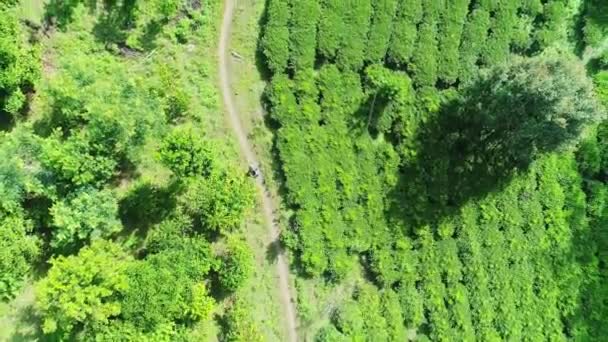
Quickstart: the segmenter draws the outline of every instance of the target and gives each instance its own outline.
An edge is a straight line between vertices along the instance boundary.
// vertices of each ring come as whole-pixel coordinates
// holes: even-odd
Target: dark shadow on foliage
[[[217,270],[212,270],[209,275],[209,283],[208,281],[209,289],[209,295],[214,298],[218,302],[223,301],[235,292],[228,291],[221,283],[219,279],[219,274]]]
[[[479,199],[507,184],[518,171],[526,170],[534,159],[543,154],[574,145],[586,127],[602,119],[604,114],[593,94],[592,86],[586,75],[583,65],[577,60],[550,56],[546,58],[540,58],[516,60],[511,66],[499,68],[480,78],[466,89],[457,97],[445,102],[438,112],[419,124],[414,144],[415,156],[405,163],[398,185],[392,197],[392,212],[415,226],[435,222],[457,210],[468,201]]]
[[[128,31],[135,28],[136,17],[135,19],[138,0],[110,1],[103,1],[100,6],[97,0],[88,0],[84,1],[72,0],[68,1],[60,0],[52,0],[45,5],[45,20],[47,25],[56,25],[63,30],[68,24],[74,20],[74,15],[75,9],[80,3],[84,3],[91,14],[98,13],[98,19],[93,29],[93,33],[100,42],[107,44],[124,44],[128,36]],[[145,26],[143,36],[138,40],[142,48],[146,50],[154,49],[156,39],[166,22],[152,21]]]
[[[15,121],[13,115],[4,111],[0,110],[0,131],[9,131],[13,129],[15,125]]]
[[[439,222],[443,217],[457,213],[460,207],[469,201],[481,199],[491,192],[497,191],[505,185],[520,171],[526,170],[539,153],[551,151],[558,147],[560,140],[548,141],[541,152],[536,145],[526,139],[518,139],[514,137],[518,128],[511,122],[489,120],[485,112],[477,110],[478,102],[490,84],[478,83],[467,92],[475,95],[463,97],[444,104],[439,112],[434,115],[421,125],[417,139],[416,157],[402,168],[398,184],[390,197],[392,217],[404,222],[406,227],[412,227]],[[502,103],[507,113],[513,96],[505,92],[502,98],[494,98],[498,103]],[[550,104],[535,103],[536,108],[542,108]]]
[[[54,341],[59,339],[55,339],[51,336],[45,335],[40,328],[42,325],[41,319],[37,315],[37,313],[33,305],[29,305],[23,308],[20,308],[17,318],[18,324],[16,331],[9,337],[8,341],[12,342],[39,341]]]
[[[145,237],[149,228],[156,224],[160,223],[172,213],[176,207],[176,194],[181,191],[181,182],[172,182],[165,187],[159,187],[153,184],[147,183],[143,183],[138,185],[129,192],[119,203],[119,214],[125,228],[122,234],[127,234],[134,232],[141,237]]]

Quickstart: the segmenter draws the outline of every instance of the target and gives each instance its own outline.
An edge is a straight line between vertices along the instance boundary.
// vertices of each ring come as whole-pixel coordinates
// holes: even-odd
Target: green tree
[[[97,238],[106,238],[122,229],[121,223],[117,216],[118,212],[118,206],[117,201],[113,193],[108,190],[100,190],[88,189],[80,190],[67,199],[54,203],[50,210],[54,229],[51,244],[54,248],[64,248],[74,244],[82,243]]]
[[[36,307],[43,319],[42,328],[45,334],[57,333],[67,337],[78,326],[94,326],[107,324],[110,318],[118,316],[121,312],[121,304],[118,296],[128,289],[126,270],[130,259],[119,246],[113,243],[101,240],[97,240],[90,245],[83,248],[76,256],[60,256],[51,260],[51,268],[48,274],[36,287]]]
[[[225,253],[222,258],[222,263],[219,269],[219,276],[218,278],[222,288],[230,292],[233,292],[240,288],[247,279],[253,274],[254,266],[254,258],[251,250],[246,241],[235,237],[229,237],[227,244]]]
[[[199,220],[200,225],[211,231],[226,233],[238,229],[244,220],[246,212],[253,206],[254,194],[254,189],[249,179],[243,174],[239,174],[233,168],[223,170],[215,170],[206,178],[200,177],[190,180],[187,185],[187,191],[180,197],[179,202],[186,213]]]
[[[57,134],[44,140],[42,152],[40,160],[43,166],[53,177],[54,185],[58,186],[64,189],[70,189],[85,186],[91,186],[100,187],[107,183],[117,172],[118,162],[111,157],[96,154],[89,143],[82,135],[74,135],[62,141]]]
[[[26,97],[25,92],[32,91],[35,84],[39,78],[41,65],[40,63],[38,50],[27,45],[24,40],[24,35],[21,29],[14,9],[11,8],[4,4],[0,4],[0,112],[15,115],[22,109],[26,101]]]
[[[40,251],[40,240],[35,236],[30,234],[32,229],[32,224],[20,215],[14,214],[0,218],[0,300],[10,299],[19,289],[24,278],[28,275],[32,268],[32,264],[38,256]],[[0,213],[0,216],[4,215]]]
[[[199,176],[209,176],[213,167],[213,152],[211,146],[204,141],[202,136],[195,136],[194,132],[190,129],[176,129],[164,138],[160,151],[160,157],[163,163],[173,171],[178,177]]]
[[[181,322],[191,322],[203,319],[209,319],[214,307],[214,300],[209,297],[204,281],[204,277],[212,266],[213,261],[210,256],[210,250],[207,242],[199,239],[196,241],[185,241],[181,248],[177,250],[168,250],[149,256],[144,260],[133,263],[127,270],[129,288],[125,293],[122,302],[122,312],[121,317],[125,320],[132,323],[140,330],[146,332],[154,331],[164,325]]]
[[[585,128],[602,120],[606,116],[594,95],[592,82],[587,76],[583,65],[578,59],[561,56],[547,55],[526,59],[522,58],[516,59],[507,66],[498,68],[480,79],[475,86],[465,92],[463,102],[458,104],[458,110],[463,118],[469,118],[458,124],[464,131],[464,139],[473,139],[476,145],[489,153],[500,150],[504,157],[517,161],[526,162],[537,153],[542,153],[575,143]]]

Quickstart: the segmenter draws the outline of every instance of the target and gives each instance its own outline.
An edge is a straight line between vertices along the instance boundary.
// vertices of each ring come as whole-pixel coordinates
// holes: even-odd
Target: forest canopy
[[[256,266],[244,227],[254,205],[254,187],[237,162],[229,143],[216,141],[218,109],[215,86],[209,74],[216,62],[202,55],[215,39],[215,18],[220,7],[218,1],[47,1],[42,2],[0,1],[0,277],[0,338],[53,341],[178,341],[206,339],[213,335],[238,336],[252,326],[250,302],[237,298],[245,297]],[[224,318],[244,320],[222,328],[215,321]],[[31,336],[19,327],[30,323]]]

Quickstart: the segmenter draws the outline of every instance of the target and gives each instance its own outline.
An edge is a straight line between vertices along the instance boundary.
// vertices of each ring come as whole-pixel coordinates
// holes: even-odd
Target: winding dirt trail
[[[237,137],[240,150],[249,165],[260,165],[244,130],[237,111],[232,93],[228,59],[229,53],[229,47],[233,16],[235,5],[235,0],[224,0],[224,11],[219,44],[220,84],[225,109],[225,113],[228,117],[231,127]],[[297,342],[296,312],[289,285],[289,268],[284,254],[279,252],[276,262],[280,295],[284,318],[287,325],[288,339],[292,342]],[[280,231],[275,217],[276,205],[272,199],[268,190],[262,181],[262,177],[257,177],[257,189],[261,199],[264,217],[270,237],[270,243],[278,240]]]

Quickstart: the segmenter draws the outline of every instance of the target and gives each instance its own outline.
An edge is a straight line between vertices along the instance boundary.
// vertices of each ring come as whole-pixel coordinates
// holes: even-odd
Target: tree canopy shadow
[[[532,162],[541,155],[574,147],[587,127],[605,119],[605,113],[594,96],[592,82],[587,78],[584,65],[578,59],[555,55],[526,59],[516,59],[512,65],[498,68],[482,75],[458,94],[450,96],[438,109],[423,120],[418,120],[415,136],[405,144],[405,149],[411,152],[404,161],[400,180],[392,196],[392,212],[416,225],[435,222],[457,210],[468,201],[482,198],[506,185],[518,172],[527,170]]]
[[[181,183],[177,181],[173,181],[166,186],[162,187],[149,183],[145,183],[139,184],[130,191],[119,203],[119,214],[125,228],[124,233],[129,233],[134,232],[141,237],[145,237],[150,227],[161,222],[171,214],[176,209],[176,196],[181,190]]]
[[[392,217],[404,222],[409,228],[439,222],[443,217],[457,213],[460,207],[469,201],[481,199],[491,192],[498,191],[510,182],[515,175],[528,169],[532,161],[541,154],[556,150],[561,142],[559,134],[527,133],[528,123],[511,120],[504,120],[512,106],[513,97],[511,93],[492,94],[493,100],[497,105],[491,108],[505,108],[503,113],[493,113],[489,116],[481,102],[488,95],[486,91],[490,85],[483,81],[470,88],[464,96],[446,102],[435,114],[420,124],[414,144],[415,148],[415,157],[403,164],[397,185],[390,196],[390,211]],[[528,107],[540,110],[550,107],[553,103],[545,103],[543,97],[529,99]],[[532,125],[536,128],[559,131],[560,127]],[[545,139],[540,144],[534,139],[539,134]]]
[[[58,0],[50,0],[45,6],[45,20],[47,25],[55,25],[63,29],[74,20],[75,10],[78,5],[84,4],[91,14],[96,14],[98,19],[93,28],[93,33],[97,40],[106,44],[112,44],[125,45],[128,35],[128,31],[136,28],[137,14],[137,5],[143,1],[135,0],[111,1],[102,1],[100,5],[97,0],[68,1]],[[149,50],[155,48],[155,41],[162,28],[168,21],[151,20],[143,28],[143,35],[137,39],[141,47],[145,50]]]

